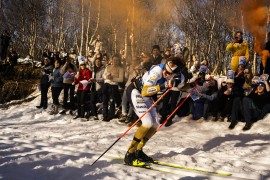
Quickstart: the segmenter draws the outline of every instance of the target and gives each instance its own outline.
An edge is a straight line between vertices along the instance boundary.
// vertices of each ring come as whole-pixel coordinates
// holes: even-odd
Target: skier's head
[[[178,57],[169,57],[167,60],[163,73],[163,75],[165,78],[169,78],[172,77],[181,72],[181,71],[184,66],[183,59]]]

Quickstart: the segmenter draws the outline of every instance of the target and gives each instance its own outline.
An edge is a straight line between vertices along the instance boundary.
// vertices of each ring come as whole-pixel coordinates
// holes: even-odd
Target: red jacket
[[[90,90],[90,87],[88,83],[87,86],[84,87],[81,81],[86,80],[87,82],[90,78],[91,80],[92,72],[88,69],[81,70],[83,69],[79,70],[79,77],[75,79],[75,82],[76,84],[79,83],[78,89],[76,90]]]

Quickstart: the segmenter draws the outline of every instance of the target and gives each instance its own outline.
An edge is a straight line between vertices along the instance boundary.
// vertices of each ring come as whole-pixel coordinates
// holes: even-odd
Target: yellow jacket
[[[239,57],[241,56],[245,56],[247,61],[249,61],[249,50],[248,45],[246,41],[244,41],[240,44],[241,43],[229,43],[226,48],[226,51],[228,51],[232,52],[231,69],[232,70],[236,72],[237,69],[239,64]]]

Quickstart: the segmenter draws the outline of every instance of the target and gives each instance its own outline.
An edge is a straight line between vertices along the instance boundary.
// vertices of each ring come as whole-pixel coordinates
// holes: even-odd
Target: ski
[[[175,164],[166,163],[161,161],[154,160],[153,164],[164,166],[175,168],[191,171],[201,172],[203,173],[216,174],[222,176],[232,176],[232,174],[228,173],[221,172],[217,171],[212,171],[201,169],[190,167],[183,166]]]
[[[169,171],[168,171],[161,169],[153,167],[149,164],[148,165],[138,166],[131,166],[124,163],[121,163],[121,165],[124,165],[132,167],[141,168],[145,169],[150,170],[156,171],[164,173],[168,173],[176,175],[180,175],[179,174]]]
[[[177,169],[181,169],[183,170],[196,172],[209,174],[213,174],[221,176],[226,176],[224,177],[232,176],[232,174],[230,173],[221,172],[217,171],[213,171],[197,168],[190,167],[174,164],[164,162],[156,160],[155,159],[153,163],[148,163],[147,165],[141,167],[139,168],[143,168],[157,171],[171,173],[173,172],[164,170],[151,166],[153,164],[153,165],[164,166]],[[110,157],[123,160],[124,158],[120,156],[114,155],[110,155]],[[140,167],[138,166],[132,166],[135,167]],[[174,172],[173,174],[175,174]]]

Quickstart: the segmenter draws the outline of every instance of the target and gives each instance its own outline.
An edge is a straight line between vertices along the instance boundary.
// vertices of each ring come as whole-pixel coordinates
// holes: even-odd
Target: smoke
[[[263,65],[264,64],[266,64],[266,60],[269,53],[268,51],[263,51],[265,37],[266,31],[266,25],[267,21],[268,11],[265,1],[261,0],[242,0],[240,7],[243,12],[244,20],[246,22],[244,22],[249,32],[251,32],[255,37],[255,43],[254,50],[262,56]]]

